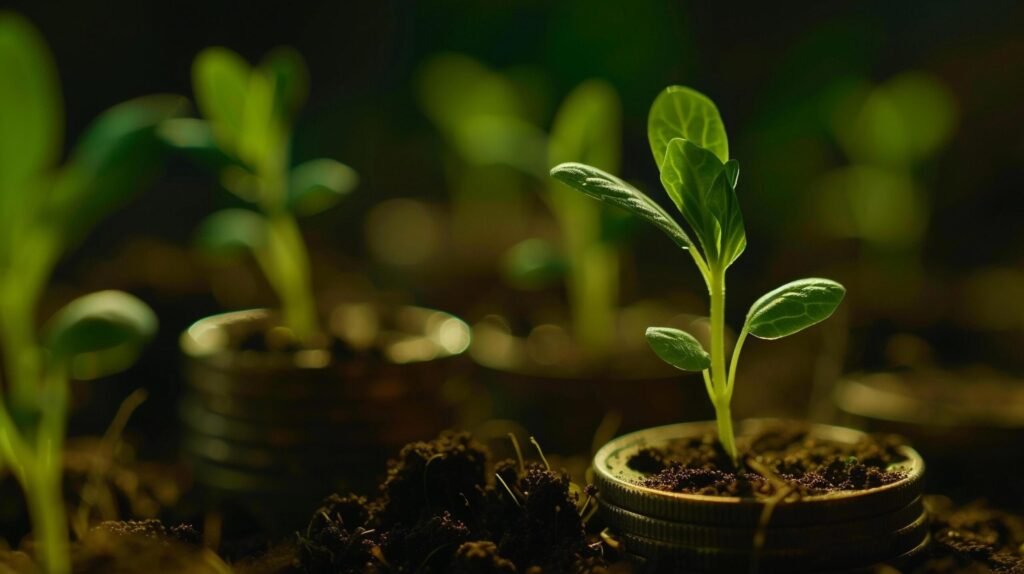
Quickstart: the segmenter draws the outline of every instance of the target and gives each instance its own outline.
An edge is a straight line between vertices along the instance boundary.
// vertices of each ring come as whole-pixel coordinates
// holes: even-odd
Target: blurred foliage
[[[441,54],[428,61],[421,74],[421,97],[424,109],[461,159],[469,165],[488,167],[505,164],[530,178],[531,187],[546,189],[541,196],[557,220],[562,236],[560,250],[542,243],[542,238],[531,237],[504,253],[501,269],[510,284],[531,289],[544,288],[564,269],[575,336],[593,355],[605,351],[613,336],[619,289],[619,260],[612,232],[621,216],[579,196],[547,178],[549,167],[567,161],[585,161],[613,171],[619,168],[621,152],[621,104],[614,88],[602,80],[588,80],[573,89],[557,109],[548,132],[533,110],[530,89],[512,73],[504,74],[493,71],[465,55]],[[487,194],[489,189],[479,188],[478,193]]]
[[[158,123],[183,112],[186,102],[178,96],[152,96],[123,103],[102,114],[84,133],[63,165],[57,165],[61,152],[64,121],[56,67],[44,41],[29,22],[18,15],[0,11],[0,147],[0,347],[2,353],[4,392],[0,398],[0,460],[23,487],[40,559],[49,573],[70,573],[67,527],[62,495],[63,447],[71,376],[98,377],[127,368],[134,361],[142,344],[156,333],[156,316],[143,302],[123,292],[107,291],[79,297],[54,314],[41,340],[36,329],[37,306],[56,263],[103,216],[122,203],[156,172],[163,154],[153,130]]]
[[[276,44],[294,44],[306,56],[319,84],[295,122],[294,155],[343,157],[360,167],[368,193],[350,197],[347,206],[303,223],[314,252],[377,253],[367,238],[381,236],[380,230],[360,230],[377,203],[400,198],[426,201],[426,227],[409,235],[430,239],[398,255],[420,253],[431,244],[434,258],[418,258],[457,285],[498,272],[500,255],[521,240],[543,237],[549,249],[516,252],[526,269],[548,269],[527,282],[538,288],[557,280],[558,237],[533,212],[534,182],[520,170],[548,154],[536,146],[537,129],[547,132],[560,99],[589,78],[604,78],[621,97],[623,140],[620,171],[647,190],[658,183],[641,141],[649,102],[662,86],[673,83],[697,84],[713,95],[734,128],[731,153],[745,158],[745,183],[738,199],[746,212],[759,214],[746,229],[755,247],[731,286],[738,297],[753,296],[752,277],[783,276],[794,267],[836,270],[850,286],[850,316],[867,329],[852,339],[855,347],[895,328],[925,329],[955,354],[960,347],[926,323],[968,316],[977,288],[959,285],[972,273],[1019,268],[1021,233],[1015,191],[1024,180],[1020,95],[1024,92],[1024,46],[1018,25],[1024,9],[1014,2],[813,4],[779,18],[777,5],[749,3],[739,19],[733,5],[651,1],[626,7],[612,0],[588,0],[470,3],[448,0],[425,3],[347,2],[300,10],[282,4],[251,12],[245,26],[224,26],[237,17],[237,6],[192,0],[101,11],[89,6],[17,1],[44,28],[64,64],[63,75],[77,96],[67,102],[69,134],[79,134],[97,109],[128,94],[187,89],[190,56],[211,43],[231,46],[251,61]],[[218,207],[238,207],[227,198],[177,190],[151,194],[114,220],[62,271],[69,274],[124,241],[122,235],[157,234],[179,243],[192,220]],[[662,297],[678,288],[701,289],[659,263],[666,247],[654,233],[638,228],[636,256],[622,268],[624,293]],[[379,273],[380,259],[366,263],[382,287],[402,287],[431,304],[447,300],[419,286],[412,264],[397,265],[390,275]],[[444,74],[471,79],[430,95],[422,86],[435,55],[462,53],[443,64]],[[494,115],[517,119],[486,147],[465,144],[495,123]],[[482,109],[481,120],[455,130],[444,116],[447,99],[451,109]],[[176,166],[165,188],[202,186],[189,167]],[[877,290],[858,288],[862,284],[907,286],[908,297],[882,297]],[[521,165],[481,165],[476,160],[512,154]],[[241,191],[248,185],[244,170],[228,174],[229,185]],[[917,284],[897,277],[902,268],[916,268]],[[940,118],[951,102],[949,121],[923,122],[923,117]],[[1009,296],[993,290],[988,299],[1005,301]]]
[[[235,257],[239,252],[252,254],[280,298],[285,323],[299,340],[308,342],[319,327],[312,285],[309,255],[294,217],[317,214],[334,206],[358,184],[358,177],[353,169],[332,159],[314,159],[293,167],[290,158],[291,121],[306,100],[309,89],[308,71],[302,57],[292,48],[278,48],[270,52],[257,67],[251,67],[239,54],[216,46],[199,53],[193,65],[193,84],[198,106],[206,120],[180,119],[166,122],[160,129],[164,140],[217,172],[224,187],[259,210],[225,209],[208,216],[197,233],[198,244],[214,257]]]
[[[930,211],[927,195],[914,183],[914,172],[939,152],[952,136],[956,118],[956,103],[946,87],[934,77],[918,72],[908,72],[895,77],[877,87],[851,86],[834,111],[833,122],[836,138],[852,165],[829,172],[825,177],[821,207],[822,220],[828,232],[861,238],[883,248],[897,249],[918,247],[924,236]]]

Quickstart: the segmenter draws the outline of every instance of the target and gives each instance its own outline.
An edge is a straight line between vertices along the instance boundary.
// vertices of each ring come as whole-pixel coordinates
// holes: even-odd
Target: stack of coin
[[[686,423],[648,429],[622,436],[606,444],[594,457],[594,482],[598,488],[602,519],[624,544],[626,551],[644,560],[656,569],[691,572],[743,572],[754,566],[761,572],[821,572],[848,571],[894,560],[904,560],[922,550],[928,542],[927,516],[921,503],[924,462],[911,447],[899,447],[905,458],[895,468],[907,474],[903,479],[881,487],[800,497],[793,495],[775,503],[768,514],[765,499],[673,493],[639,485],[645,475],[627,464],[633,455],[645,448],[662,448],[681,440],[703,436],[714,430],[714,423]],[[852,444],[865,435],[853,429],[820,425],[809,425],[811,436],[823,440]],[[778,421],[752,420],[741,425],[740,435]]]

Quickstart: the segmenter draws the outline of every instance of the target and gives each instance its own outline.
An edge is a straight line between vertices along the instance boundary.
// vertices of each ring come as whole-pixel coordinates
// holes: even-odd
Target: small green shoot
[[[153,133],[159,123],[184,113],[188,103],[179,96],[149,96],[123,103],[103,113],[88,127],[63,165],[58,165],[63,144],[63,110],[56,67],[44,41],[28,20],[9,12],[0,12],[0,155],[0,350],[3,360],[3,392],[0,396],[0,462],[16,477],[24,492],[41,563],[48,574],[67,574],[70,570],[67,520],[62,496],[63,446],[70,378],[96,378],[127,368],[156,329],[156,317],[146,305],[131,295],[111,290],[75,299],[52,317],[40,335],[36,322],[39,302],[56,262],[104,216],[131,196],[156,171],[166,150]]]
[[[280,300],[284,322],[298,340],[306,343],[320,329],[312,287],[309,255],[295,218],[316,214],[332,207],[358,185],[358,177],[354,169],[332,159],[316,159],[291,166],[291,123],[308,95],[308,73],[302,57],[290,48],[279,48],[269,53],[258,66],[252,66],[239,55],[225,48],[216,47],[203,50],[195,59],[192,72],[195,97],[203,119],[178,119],[164,123],[159,132],[165,141],[217,173],[222,186],[255,209],[230,208],[210,215],[201,225],[197,235],[199,246],[215,257],[234,257],[246,253],[252,254]]]
[[[737,456],[730,406],[739,355],[747,335],[774,340],[797,332],[828,318],[839,305],[845,293],[844,287],[832,280],[812,278],[794,281],[766,294],[753,304],[728,359],[725,340],[725,282],[727,269],[746,248],[745,229],[736,194],[739,172],[738,162],[729,158],[728,139],[717,108],[706,96],[683,86],[672,86],[660,93],[649,114],[648,137],[664,188],[696,238],[696,242],[664,209],[632,185],[598,168],[579,163],[562,163],[551,170],[552,177],[595,199],[626,209],[650,222],[667,234],[682,249],[689,253],[705,281],[710,295],[710,350],[706,350],[694,336],[676,329],[653,327],[647,330],[648,343],[661,359],[681,370],[701,372],[716,414],[719,442],[735,463]]]

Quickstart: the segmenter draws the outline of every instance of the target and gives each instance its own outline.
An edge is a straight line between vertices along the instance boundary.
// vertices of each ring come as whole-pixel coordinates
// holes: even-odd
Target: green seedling
[[[578,163],[562,163],[551,170],[552,176],[588,196],[625,209],[653,223],[691,256],[708,288],[710,299],[710,348],[708,352],[693,335],[676,329],[652,327],[646,333],[650,346],[661,359],[681,370],[701,372],[716,414],[719,442],[735,463],[737,456],[730,406],[739,355],[748,334],[763,339],[777,339],[797,332],[828,318],[843,299],[845,288],[832,280],[812,278],[794,281],[769,292],[752,305],[728,359],[725,337],[726,270],[746,249],[745,230],[735,191],[739,174],[738,161],[730,159],[725,129],[716,106],[706,96],[686,87],[672,86],[663,91],[654,102],[648,118],[648,138],[665,190],[696,238],[696,242],[664,209],[632,185],[598,168]]]
[[[97,378],[127,368],[156,328],[156,317],[144,303],[126,293],[111,291],[89,294],[73,301],[52,316],[40,334],[36,322],[40,298],[57,261],[103,216],[128,198],[158,168],[164,147],[153,134],[158,123],[184,113],[187,102],[178,96],[150,96],[123,103],[103,113],[85,132],[63,165],[57,165],[62,148],[63,114],[57,71],[44,41],[30,23],[14,13],[0,12],[0,165],[0,349],[3,359],[3,392],[0,396],[0,464],[18,480],[25,494],[40,560],[48,574],[69,573],[68,530],[62,495],[63,444],[70,378]]]
[[[192,70],[193,88],[202,119],[176,119],[161,126],[160,133],[164,140],[218,173],[221,185],[255,209],[232,208],[213,213],[201,224],[198,234],[199,245],[214,257],[232,257],[251,252],[279,299],[285,324],[299,341],[307,342],[319,329],[311,278],[309,255],[295,217],[316,214],[331,208],[359,183],[355,170],[332,159],[314,159],[292,167],[290,149],[292,119],[308,97],[308,73],[302,57],[290,48],[279,48],[269,53],[258,66],[251,66],[240,55],[223,47],[207,48],[196,57]]]
[[[547,285],[552,278],[565,277],[574,336],[595,357],[608,350],[613,341],[620,268],[616,212],[590,202],[548,178],[548,166],[569,161],[582,162],[613,173],[619,167],[621,151],[621,106],[615,89],[604,81],[589,80],[576,87],[559,106],[549,130],[545,130],[524,95],[525,89],[510,75],[499,74],[463,56],[449,55],[436,57],[425,69],[424,106],[459,156],[472,165],[508,165],[547,187],[542,197],[560,225],[561,245],[556,247],[539,238],[528,239],[509,250],[503,262],[504,274],[513,284],[529,288]]]

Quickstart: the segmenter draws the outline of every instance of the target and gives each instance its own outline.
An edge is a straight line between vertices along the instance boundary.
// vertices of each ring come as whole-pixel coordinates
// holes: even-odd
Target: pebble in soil
[[[466,433],[446,432],[435,440],[408,444],[391,463],[377,499],[332,496],[319,508],[297,542],[296,570],[309,574],[344,572],[422,572],[493,573],[604,572],[605,563],[597,544],[589,539],[577,508],[579,495],[566,474],[535,463],[521,466],[510,460],[490,465],[488,452]],[[501,475],[504,485],[494,477]]]
[[[738,438],[740,460],[755,459],[804,495],[820,494],[838,491],[862,490],[892,483],[905,478],[905,473],[888,468],[904,459],[897,450],[899,443],[894,437],[868,436],[854,444],[843,444],[812,437],[803,425],[781,425],[769,427],[752,436]],[[674,441],[666,447],[642,449],[631,457],[627,463],[631,469],[647,475],[638,482],[643,486],[665,491],[695,494],[744,497],[773,495],[776,486],[758,473],[742,467],[737,468],[721,447],[714,435],[710,433],[699,437]]]

